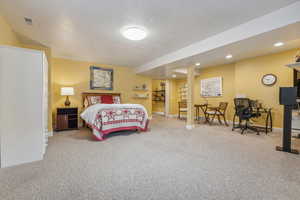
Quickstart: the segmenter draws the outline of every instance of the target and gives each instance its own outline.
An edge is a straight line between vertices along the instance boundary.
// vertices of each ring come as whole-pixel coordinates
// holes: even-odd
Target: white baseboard
[[[178,118],[178,115],[176,114],[168,114],[167,117],[172,118]]]
[[[183,119],[181,118],[186,119],[187,117],[187,115],[182,115],[181,113],[180,118]],[[178,115],[177,116],[178,118]]]
[[[155,114],[165,116],[165,113],[163,112],[153,112],[153,114]]]
[[[186,129],[189,130],[193,130],[191,129],[195,128],[195,125],[193,124],[191,125],[186,125]]]
[[[48,137],[52,137],[53,135],[53,131],[48,131],[47,134]]]

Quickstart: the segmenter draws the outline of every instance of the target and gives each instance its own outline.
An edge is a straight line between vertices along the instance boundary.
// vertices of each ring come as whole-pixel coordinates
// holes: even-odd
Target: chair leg
[[[210,121],[209,123],[211,126],[214,121],[216,114],[213,114],[213,116]]]
[[[206,113],[204,114],[205,118],[205,123],[210,123],[210,118],[209,120],[210,115]]]
[[[235,122],[236,114],[234,114],[233,121],[232,131],[234,131],[236,127],[235,126]]]
[[[210,115],[209,114],[205,114],[205,123],[211,124],[210,123]]]
[[[226,126],[229,126],[226,120],[225,114],[223,115],[222,115],[224,119],[224,122]]]
[[[248,121],[246,119],[245,124],[245,125],[246,126],[242,127],[242,131],[241,134],[244,134],[244,132],[247,128],[248,130]]]
[[[223,125],[223,124],[220,118],[220,115],[217,115],[218,120],[221,125]]]
[[[246,128],[242,128],[241,136],[242,134],[243,136],[245,129],[246,131]]]

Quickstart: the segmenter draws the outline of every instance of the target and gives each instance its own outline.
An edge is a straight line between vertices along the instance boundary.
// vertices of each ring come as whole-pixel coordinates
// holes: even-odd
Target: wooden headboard
[[[89,96],[101,96],[106,95],[115,96],[119,96],[121,102],[121,94],[119,93],[95,93],[85,92],[83,93],[82,94],[82,104],[84,109],[85,107],[85,99]]]

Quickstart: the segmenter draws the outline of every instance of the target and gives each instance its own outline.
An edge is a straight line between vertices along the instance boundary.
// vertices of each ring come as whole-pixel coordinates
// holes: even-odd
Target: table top
[[[271,112],[272,108],[258,108],[258,112],[262,113],[266,113]]]
[[[57,109],[78,109],[78,107],[57,107]]]
[[[220,108],[216,106],[212,106],[210,107],[209,105],[208,109],[215,110]]]
[[[196,104],[193,106],[197,107],[208,106],[208,104]]]

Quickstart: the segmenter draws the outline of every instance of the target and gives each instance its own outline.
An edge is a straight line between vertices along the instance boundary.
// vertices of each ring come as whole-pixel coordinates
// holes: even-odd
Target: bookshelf
[[[178,91],[179,101],[186,101],[187,99],[187,84],[184,84],[180,87],[179,87]]]
[[[151,93],[153,93],[152,96],[152,100],[154,101],[161,102],[165,102],[165,90],[155,90]]]

